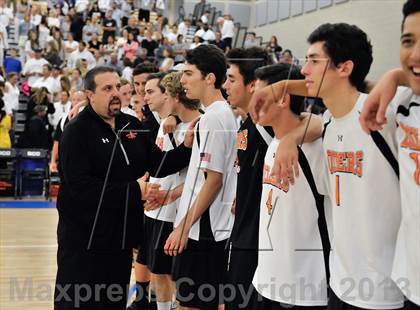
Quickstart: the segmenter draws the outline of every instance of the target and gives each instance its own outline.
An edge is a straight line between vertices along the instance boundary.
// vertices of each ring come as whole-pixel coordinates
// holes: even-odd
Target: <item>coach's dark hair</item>
[[[285,63],[281,63],[262,67],[257,69],[255,73],[256,79],[267,82],[270,85],[282,80],[288,80],[286,79],[295,80],[301,80],[305,78],[300,72],[300,68],[296,66]],[[290,108],[293,113],[297,115],[300,115],[304,108],[304,97],[292,95],[290,95]]]
[[[418,0],[407,0],[404,5],[403,8],[403,13],[402,30],[402,32],[404,28],[404,24],[407,17],[408,16],[415,13],[420,12],[420,1]]]
[[[217,47],[213,45],[201,45],[193,49],[187,51],[186,56],[186,61],[188,64],[195,65],[200,71],[204,77],[211,73],[215,75],[216,80],[214,85],[216,89],[220,89],[224,81],[226,74],[227,65],[225,56],[222,50]]]
[[[159,71],[157,69],[153,64],[149,63],[144,63],[137,65],[133,70],[132,77],[145,73],[155,73]]]
[[[97,66],[87,72],[85,76],[84,83],[84,88],[85,90],[89,90],[95,92],[96,90],[96,86],[95,77],[100,74],[107,73],[116,73],[120,76],[120,72],[116,69],[112,67],[108,66]]]
[[[243,79],[244,84],[247,85],[251,82],[255,80],[255,70],[260,67],[265,66],[272,64],[272,61],[268,54],[264,49],[257,47],[252,47],[247,49],[241,48],[235,48],[229,51],[227,55],[227,59],[229,64],[237,66],[241,75]]]
[[[154,79],[158,79],[158,84],[157,84],[159,88],[162,93],[165,93],[165,87],[161,85],[162,80],[166,74],[161,72],[157,72],[159,73],[153,73],[149,75],[146,79],[146,82]]]
[[[365,32],[356,26],[343,23],[339,23],[333,24],[327,23],[320,26],[310,34],[307,41],[311,44],[318,42],[323,42],[323,48],[325,52],[331,59],[332,64],[337,66],[346,61],[351,60],[354,65],[352,72],[349,78],[351,84],[362,92],[366,91],[365,79],[370,69],[373,60],[372,53],[372,46]]]

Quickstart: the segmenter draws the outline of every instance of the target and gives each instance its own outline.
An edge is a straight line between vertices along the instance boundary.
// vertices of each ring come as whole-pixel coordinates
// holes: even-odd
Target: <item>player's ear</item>
[[[212,84],[214,85],[216,81],[216,75],[215,77],[214,73],[210,73],[208,74],[207,74],[205,79],[208,84],[212,85]]]
[[[337,67],[338,70],[341,76],[346,77],[350,76],[353,70],[354,66],[354,65],[353,61],[349,60],[339,64]]]
[[[291,100],[290,95],[287,93],[285,93],[282,99],[279,104],[281,108],[289,108]]]
[[[254,80],[249,83],[248,84],[246,87],[249,93],[252,94],[255,92],[255,85],[256,81]]]
[[[92,97],[94,93],[90,90],[85,90],[86,97],[90,100],[88,101],[90,102],[92,101]]]

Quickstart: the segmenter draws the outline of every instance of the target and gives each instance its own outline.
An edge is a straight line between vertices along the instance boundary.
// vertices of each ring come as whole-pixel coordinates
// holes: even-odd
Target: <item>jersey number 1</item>
[[[337,175],[335,176],[336,186],[336,205],[339,206],[340,206],[340,188],[339,175]]]

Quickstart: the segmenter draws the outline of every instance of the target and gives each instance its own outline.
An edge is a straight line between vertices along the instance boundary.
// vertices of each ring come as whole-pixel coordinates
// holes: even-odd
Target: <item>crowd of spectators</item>
[[[209,24],[209,11],[204,11],[200,19],[192,21],[187,18],[178,23],[170,24],[168,19],[164,14],[165,2],[160,0],[54,0],[40,1],[20,0],[8,3],[4,0],[0,0],[0,61],[2,65],[0,73],[0,103],[2,112],[0,120],[0,133],[1,147],[23,147],[52,149],[52,136],[62,116],[70,110],[73,94],[83,90],[83,78],[87,71],[95,66],[104,64],[118,68],[122,73],[122,78],[131,83],[133,67],[146,62],[153,64],[161,72],[168,72],[184,61],[185,52],[202,44],[214,44],[226,52],[231,49],[236,31],[232,17],[228,14],[218,18],[213,25]],[[25,129],[18,139],[13,139],[13,122],[11,118],[18,112],[21,95],[28,98]],[[273,35],[266,46],[275,62],[291,62],[293,57],[289,50],[283,50]],[[244,47],[259,46],[254,32],[249,32],[244,43]],[[10,28],[14,28],[13,35]]]

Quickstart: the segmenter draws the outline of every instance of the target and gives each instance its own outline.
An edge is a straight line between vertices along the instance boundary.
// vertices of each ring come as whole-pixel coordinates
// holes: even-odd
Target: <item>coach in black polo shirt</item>
[[[132,249],[138,245],[142,223],[141,219],[143,210],[142,201],[147,197],[152,197],[157,188],[152,185],[146,187],[144,182],[139,179],[148,171],[155,176],[162,177],[176,172],[188,165],[191,150],[192,134],[188,136],[186,141],[174,150],[164,153],[155,144],[151,143],[138,120],[131,116],[120,112],[121,102],[119,96],[120,78],[114,68],[99,66],[89,71],[86,76],[85,87],[90,104],[73,120],[67,125],[61,139],[60,150],[61,170],[60,170],[61,186],[57,201],[59,220],[57,233],[58,237],[57,273],[54,309],[125,309],[132,259]]]

